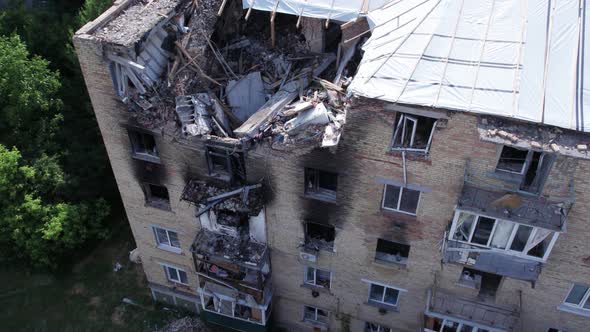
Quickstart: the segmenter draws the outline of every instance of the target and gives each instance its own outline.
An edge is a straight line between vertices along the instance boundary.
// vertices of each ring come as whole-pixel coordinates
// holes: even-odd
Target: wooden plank
[[[255,2],[255,0],[253,0],[249,7],[247,12],[245,16],[245,20],[246,22],[249,18]]]
[[[227,0],[223,0],[223,1],[217,14],[217,16],[221,16],[225,7],[227,3]]]

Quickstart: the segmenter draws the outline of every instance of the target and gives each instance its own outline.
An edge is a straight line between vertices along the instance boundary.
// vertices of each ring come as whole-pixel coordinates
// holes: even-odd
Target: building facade
[[[119,0],[108,11],[75,33],[74,42],[96,116],[154,300],[198,312],[208,322],[243,331],[258,331],[282,328],[291,331],[585,331],[590,320],[590,247],[586,223],[589,213],[586,203],[590,199],[588,134],[541,124],[512,120],[498,116],[383,101],[378,98],[353,97],[345,100],[344,119],[334,120],[328,126],[344,127],[332,144],[303,139],[303,148],[276,148],[277,135],[254,141],[247,126],[261,111],[249,115],[239,127],[230,125],[233,135],[186,135],[203,127],[187,127],[182,107],[189,105],[194,126],[199,102],[215,106],[224,103],[212,97],[201,99],[193,90],[160,98],[171,100],[173,117],[147,111],[170,106],[159,99],[136,97],[157,90],[155,81],[173,86],[170,67],[197,64],[189,79],[218,81],[206,73],[206,59],[223,54],[205,46],[182,61],[164,44],[183,44],[183,37],[169,41],[171,24],[181,37],[186,24],[196,36],[196,27],[219,13],[222,29],[231,30],[232,15],[251,15],[238,5],[203,2],[198,10],[181,1],[154,0],[145,5]],[[306,20],[303,35],[327,53],[333,28],[321,33],[323,21]],[[292,82],[283,78],[277,93],[262,100],[263,109],[288,105],[275,99]],[[365,30],[357,23],[339,28],[337,36],[343,40]],[[324,89],[332,106],[332,91],[346,89],[339,86]],[[322,61],[312,69],[316,77],[322,72]],[[348,48],[340,44],[340,63]],[[269,15],[274,36],[275,11]],[[293,127],[306,120],[296,116]],[[242,105],[249,105],[252,99],[242,99]],[[187,50],[194,41],[188,37]],[[186,15],[189,7],[195,17]]]

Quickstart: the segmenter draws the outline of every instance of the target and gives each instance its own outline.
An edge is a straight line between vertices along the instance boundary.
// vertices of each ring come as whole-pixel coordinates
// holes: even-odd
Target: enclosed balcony
[[[427,304],[424,317],[423,328],[423,332],[513,332],[518,331],[518,324],[520,317],[520,312],[519,308],[504,306],[481,302],[476,299],[465,298],[454,294],[449,291],[438,288],[428,289]]]

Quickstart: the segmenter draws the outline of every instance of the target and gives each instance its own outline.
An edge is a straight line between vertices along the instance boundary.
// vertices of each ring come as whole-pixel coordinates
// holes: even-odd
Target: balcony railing
[[[434,288],[428,290],[426,315],[452,320],[464,322],[468,322],[468,325],[477,326],[484,330],[505,331],[516,331],[520,317],[519,308],[498,305],[480,302],[476,300],[455,295],[448,291],[432,287]]]
[[[453,240],[448,240],[446,232],[443,244],[443,261],[447,262],[463,264],[484,272],[492,273],[521,280],[532,281],[537,280],[542,268],[542,263],[515,256],[510,254],[497,252],[491,249],[473,245]]]

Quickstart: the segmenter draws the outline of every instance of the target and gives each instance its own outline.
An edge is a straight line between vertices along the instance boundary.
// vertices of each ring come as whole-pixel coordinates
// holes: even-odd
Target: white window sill
[[[325,330],[327,329],[329,325],[327,322],[323,322],[304,318],[303,321],[304,322],[319,328],[323,330]]]
[[[304,197],[307,198],[322,201],[322,202],[333,203],[335,204],[337,200],[336,199],[336,195],[328,195],[311,191],[307,191],[309,192],[305,192]]]
[[[159,244],[161,245],[157,245],[157,248],[162,250],[178,254],[181,254],[183,249],[174,247],[166,245],[165,245]]]
[[[375,258],[372,263],[380,267],[392,269],[403,270],[407,269],[407,260],[404,262],[396,262],[383,260],[377,259]]]
[[[132,158],[139,160],[145,161],[153,163],[161,164],[161,162],[160,158],[152,155],[141,153],[134,153],[136,152],[132,153]]]
[[[390,311],[399,312],[399,308],[396,304],[396,306],[379,302],[368,300],[370,301],[365,302],[365,304],[381,309],[386,309],[384,310]]]
[[[398,213],[412,216],[416,217],[417,215],[417,213],[413,213],[400,210],[398,210],[382,206],[382,211],[390,213]]]
[[[560,304],[557,308],[558,310],[567,312],[586,317],[590,317],[590,310],[569,306],[565,304]]]

